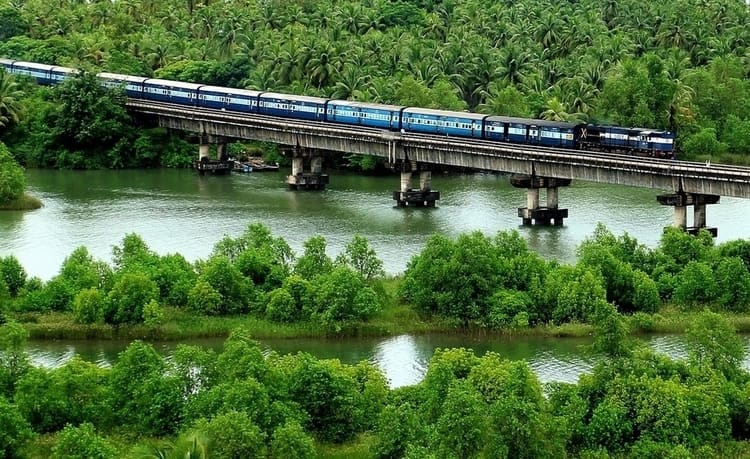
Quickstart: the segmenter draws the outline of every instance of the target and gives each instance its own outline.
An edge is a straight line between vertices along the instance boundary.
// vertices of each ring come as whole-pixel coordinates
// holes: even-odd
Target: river
[[[376,177],[332,172],[330,186],[324,192],[292,192],[284,184],[284,172],[202,177],[189,170],[165,170],[127,171],[27,171],[28,191],[42,199],[45,207],[31,212],[0,212],[0,256],[16,255],[29,275],[48,280],[57,273],[64,259],[77,247],[85,245],[96,258],[111,262],[111,251],[128,232],[140,234],[152,250],[162,254],[179,252],[191,261],[209,256],[214,244],[226,235],[236,237],[252,222],[262,222],[300,254],[303,242],[318,233],[327,239],[331,256],[335,256],[355,233],[368,237],[389,274],[403,272],[411,256],[419,252],[430,234],[440,233],[452,236],[475,229],[491,235],[500,230],[518,229],[531,248],[547,258],[574,263],[577,247],[601,221],[617,235],[627,232],[649,247],[656,247],[663,227],[672,223],[672,209],[656,204],[657,190],[579,182],[560,190],[560,206],[570,211],[564,227],[522,227],[516,209],[526,204],[525,190],[514,189],[504,175],[486,174],[433,176],[433,188],[442,191],[437,209],[395,208],[390,194],[399,184],[398,176]],[[594,364],[595,358],[584,351],[586,340],[527,338],[482,338],[463,336],[405,335],[382,339],[330,340],[264,340],[263,346],[281,352],[307,351],[321,358],[338,358],[347,363],[368,360],[380,367],[394,387],[419,382],[435,347],[471,347],[481,354],[491,350],[509,358],[527,360],[542,381],[574,381]],[[109,366],[126,342],[31,342],[29,352],[37,365],[58,366],[77,352],[89,360]],[[717,242],[750,237],[746,217],[750,212],[750,200],[723,197],[720,204],[707,207],[707,224],[720,228]],[[651,337],[648,344],[675,357],[685,356],[679,337]],[[198,341],[193,343],[218,348],[222,340]],[[167,355],[175,344],[156,344]]]
[[[591,340],[584,338],[556,338],[523,336],[511,337],[465,335],[457,334],[404,335],[382,338],[311,339],[268,339],[259,341],[266,352],[273,350],[281,354],[307,352],[319,358],[335,358],[349,365],[366,360],[380,369],[394,388],[418,383],[423,378],[435,349],[461,347],[470,348],[478,355],[494,352],[509,360],[525,360],[543,383],[556,381],[575,383],[581,374],[591,370],[598,358],[590,349]],[[35,341],[28,343],[27,350],[31,360],[36,365],[51,368],[60,367],[77,354],[85,360],[104,366],[111,366],[129,343],[122,341]],[[675,335],[655,335],[641,339],[642,343],[677,360],[687,356],[683,337]],[[224,339],[192,339],[191,344],[220,351]],[[171,342],[153,343],[156,350],[168,357],[178,343]],[[743,365],[745,369],[750,369],[750,360],[746,359]],[[750,345],[750,339],[746,338],[746,350]]]
[[[436,175],[432,187],[440,191],[442,198],[435,209],[396,208],[390,194],[398,187],[399,177],[374,177],[342,173],[332,173],[330,186],[323,192],[291,192],[284,186],[284,172],[201,177],[191,170],[67,171],[29,170],[26,175],[29,191],[43,200],[44,208],[32,212],[0,212],[0,256],[15,254],[30,275],[47,280],[57,273],[64,259],[76,248],[84,244],[95,257],[110,262],[112,246],[119,245],[126,234],[134,232],[142,236],[151,249],[161,254],[179,252],[191,261],[208,256],[214,244],[226,235],[237,237],[252,222],[262,222],[300,254],[303,242],[316,234],[326,236],[330,255],[335,256],[355,233],[367,237],[390,274],[402,272],[411,256],[419,252],[430,235],[439,232],[453,237],[463,232],[479,230],[488,234],[517,228],[531,248],[547,258],[574,263],[577,245],[601,222],[616,234],[628,233],[652,248],[657,245],[663,227],[672,224],[672,209],[656,203],[657,190],[579,182],[560,190],[560,207],[570,209],[564,227],[522,227],[516,209],[526,203],[525,190],[512,188],[506,176],[490,174],[458,175]],[[719,205],[707,206],[707,223],[720,229],[717,242],[750,237],[750,227],[744,219],[750,212],[750,200],[723,197]]]

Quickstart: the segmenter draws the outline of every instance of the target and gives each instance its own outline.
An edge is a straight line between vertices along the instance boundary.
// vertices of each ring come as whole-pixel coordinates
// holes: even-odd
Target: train
[[[407,133],[432,134],[565,149],[609,152],[672,159],[676,157],[673,132],[649,129],[565,122],[432,109],[371,103],[232,88],[105,72],[96,75],[105,87],[123,87],[128,97],[133,98],[245,113],[275,116],[296,119],[385,129]],[[9,73],[31,77],[43,85],[54,85],[76,74],[77,70],[73,68],[0,58],[0,67]]]

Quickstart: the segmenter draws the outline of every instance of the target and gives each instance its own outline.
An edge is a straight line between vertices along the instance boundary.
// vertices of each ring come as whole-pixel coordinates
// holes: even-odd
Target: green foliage
[[[659,251],[677,266],[678,270],[692,261],[707,261],[714,242],[710,234],[703,232],[699,233],[698,237],[694,237],[678,228],[669,227],[665,229],[659,244]]]
[[[68,407],[60,386],[56,386],[52,373],[45,369],[32,368],[18,381],[14,400],[19,410],[29,422],[34,430],[38,432],[53,432],[62,428],[66,422]]]
[[[250,224],[241,237],[234,239],[226,236],[214,246],[213,256],[225,256],[238,268],[242,275],[249,279],[257,286],[266,291],[270,291],[280,286],[284,278],[288,276],[294,257],[291,249],[283,238],[273,237],[269,229],[261,223]]]
[[[84,423],[77,427],[68,424],[57,436],[57,442],[53,448],[52,452],[51,459],[109,459],[117,457],[117,452],[114,446],[97,434],[93,425],[89,423]]]
[[[107,308],[106,304],[107,298],[102,292],[97,289],[93,288],[91,289],[84,289],[77,293],[73,301],[73,316],[76,323],[86,324],[103,323],[104,319],[104,312]]]
[[[498,290],[489,300],[489,306],[487,324],[491,327],[498,329],[519,329],[528,328],[529,324],[529,311],[531,308],[532,301],[527,293],[510,290]]]
[[[361,411],[358,403],[359,397],[354,380],[344,372],[342,366],[338,361],[328,360],[317,360],[308,355],[299,355],[299,365],[290,376],[289,391],[292,401],[296,402],[310,416],[307,428],[324,441],[340,443],[350,440],[356,433],[360,431],[365,413]]]
[[[142,322],[144,308],[149,302],[158,298],[158,288],[156,284],[143,274],[135,273],[124,273],[115,282],[112,288],[108,294],[105,313],[105,322],[113,324],[124,324],[128,323],[132,324]]]
[[[191,345],[179,344],[172,354],[171,362],[172,366],[171,370],[180,382],[182,395],[186,399],[202,390],[211,387],[215,381],[217,376],[216,365],[216,357],[213,350]]]
[[[727,117],[723,132],[721,137],[723,142],[726,143],[729,152],[735,154],[746,154],[747,150],[746,146],[750,144],[750,120],[746,119],[741,119],[732,114]]]
[[[303,319],[310,319],[311,314],[315,311],[315,299],[313,293],[313,284],[299,276],[295,274],[284,279],[282,288],[273,291],[268,295],[269,300],[266,306],[266,316],[271,320],[290,323]]]
[[[382,169],[384,162],[383,158],[366,155],[355,154],[345,155],[348,168],[355,171],[366,172],[371,172],[381,167]]]
[[[408,446],[422,440],[425,436],[425,429],[415,408],[408,403],[397,405],[388,405],[384,407],[379,416],[377,427],[377,442],[374,449],[375,457],[387,459],[403,457]]]
[[[738,312],[746,312],[750,306],[750,274],[742,259],[735,257],[722,257],[714,269],[714,274],[718,295],[715,301],[724,308],[729,311]]]
[[[97,289],[108,290],[111,288],[113,275],[112,270],[106,263],[94,260],[85,247],[82,246],[75,249],[63,262],[60,271],[59,278],[65,281],[73,290],[77,292],[84,289]]]
[[[183,306],[187,304],[190,289],[196,284],[197,274],[193,266],[181,254],[171,254],[160,257],[156,262],[150,274],[151,279],[157,284],[163,303],[175,306]]]
[[[619,315],[613,306],[605,302],[601,302],[596,305],[593,315],[593,322],[595,327],[594,338],[594,348],[598,351],[611,358],[621,357],[630,355],[632,349],[627,341],[628,330],[623,317]]]
[[[442,404],[453,381],[466,378],[474,367],[478,364],[479,360],[471,350],[461,348],[457,349],[436,349],[431,359],[423,381],[426,392],[425,409],[431,422],[436,420],[439,415]]]
[[[11,296],[17,296],[19,291],[23,288],[27,278],[26,272],[16,257],[12,255],[4,257],[0,257],[0,277],[6,285]]]
[[[140,235],[133,233],[129,233],[123,239],[120,246],[114,246],[112,250],[112,257],[115,268],[121,271],[125,271],[129,270],[140,271],[152,264],[155,260],[157,255],[151,251],[146,243]]]
[[[313,439],[309,436],[299,424],[295,422],[288,422],[274,430],[272,440],[270,444],[270,457],[277,459],[283,459],[292,457],[302,459],[313,459],[316,453]]]
[[[578,266],[574,268],[567,266],[560,266],[551,270],[544,284],[544,296],[548,308],[550,308],[549,318],[558,323],[562,323],[574,321],[586,322],[590,320],[597,305],[601,302],[606,300],[606,292],[602,278],[584,266]]]
[[[164,323],[165,317],[165,313],[162,307],[156,299],[152,299],[144,306],[143,311],[143,323],[147,326],[155,327]]]
[[[310,317],[327,328],[340,329],[342,324],[350,321],[365,320],[369,318],[381,309],[380,301],[376,294],[364,281],[360,275],[349,268],[341,266],[335,268],[327,274],[317,276],[312,283],[312,289],[314,297],[314,309]]]
[[[298,309],[295,301],[291,294],[285,289],[280,288],[271,292],[269,296],[269,300],[266,306],[266,317],[272,321],[281,322],[293,322],[298,319],[301,311]]]
[[[2,7],[0,10],[0,33],[0,40],[3,41],[15,36],[21,35],[29,29],[29,25],[22,15],[20,9],[8,7]]]
[[[241,328],[233,330],[228,339],[225,341],[223,351],[218,357],[216,368],[221,380],[226,381],[239,380],[249,378],[254,378],[258,380],[265,380],[265,375],[268,370],[265,358],[260,348],[260,344],[256,341],[252,339],[247,331]]]
[[[187,300],[187,306],[192,310],[199,313],[207,315],[216,315],[220,313],[223,301],[222,295],[218,292],[207,282],[203,280],[199,280],[189,292]]]
[[[0,325],[0,398],[4,397],[9,398],[13,395],[17,382],[30,369],[30,363],[25,350],[26,344],[29,334],[25,328],[16,322],[8,321]]]
[[[19,88],[19,86],[14,77],[3,69],[0,72],[0,128],[5,128],[20,121],[24,108],[22,100],[24,94]],[[0,10],[0,24],[3,20],[3,10]],[[6,147],[0,141],[0,151]],[[3,34],[0,31],[0,36]]]
[[[585,240],[578,249],[579,259],[579,264],[596,270],[602,275],[607,293],[607,300],[615,304],[621,312],[655,312],[660,304],[659,292],[656,283],[638,268],[651,269],[651,257],[646,253],[644,248],[638,246],[636,241],[631,239],[627,234],[618,239],[603,226],[599,223],[592,237]]]
[[[350,267],[357,272],[366,280],[384,276],[383,263],[377,256],[375,250],[369,246],[369,243],[364,236],[355,235],[352,240],[346,246],[344,250],[336,259],[336,263],[346,265]]]
[[[57,110],[53,112],[49,120],[56,143],[65,150],[57,158],[57,166],[69,168],[132,167],[135,162],[131,159],[132,154],[124,148],[129,144],[128,135],[131,129],[129,118],[124,108],[125,96],[121,90],[107,89],[103,87],[93,73],[82,71],[77,76],[65,80],[52,91],[54,101],[57,105]]]
[[[455,381],[448,389],[442,408],[442,413],[436,423],[436,449],[440,457],[451,457],[464,458],[475,457],[483,448],[485,444],[487,424],[487,419],[485,415],[485,408],[480,394],[465,382]]]
[[[6,398],[0,395],[0,457],[9,458],[20,456],[20,450],[26,441],[33,437],[33,433],[28,423],[17,409],[15,405],[11,404]]]
[[[633,429],[633,425],[628,408],[624,403],[615,397],[607,397],[599,403],[593,411],[591,418],[586,430],[586,440],[588,444],[594,447],[603,447],[610,451],[615,452],[624,450],[633,440],[634,433]]]
[[[722,373],[729,378],[737,374],[745,354],[744,342],[727,319],[718,314],[705,310],[696,317],[686,333],[686,339],[690,358],[698,365],[706,365]]]
[[[264,386],[254,378],[249,378],[241,380],[223,382],[207,390],[200,392],[190,400],[185,409],[187,419],[196,419],[202,417],[210,417],[235,411],[240,412],[253,423],[253,428],[261,427],[266,428],[270,422],[269,418],[270,402],[268,392]]]
[[[220,295],[221,301],[217,313],[222,315],[243,313],[248,311],[252,301],[254,292],[252,281],[244,277],[237,267],[225,256],[212,256],[200,269],[200,273],[197,281],[206,283]]]
[[[179,428],[184,401],[182,397],[180,378],[166,374],[166,365],[162,357],[151,346],[135,340],[121,353],[111,370],[110,383],[112,408],[117,420],[134,432],[149,435],[167,435],[175,432]]]
[[[702,262],[691,261],[685,267],[682,272],[678,276],[673,296],[674,300],[682,304],[688,305],[709,304],[713,302],[718,294],[718,290],[713,271],[708,263]]]
[[[4,144],[0,141],[0,203],[5,203],[20,198],[23,194],[25,190],[25,178],[23,170],[16,162]]]
[[[199,421],[196,425],[196,429],[204,434],[209,441],[209,450],[213,458],[222,459],[264,457],[266,453],[265,435],[246,413],[231,410],[207,420]]]
[[[529,251],[526,244],[517,232],[499,232],[493,239],[478,232],[461,235],[454,241],[437,235],[430,238],[421,253],[413,257],[408,264],[400,292],[401,296],[422,312],[457,318],[465,322],[487,323],[490,307],[497,307],[497,302],[490,299],[500,289],[531,291],[541,285],[549,268],[538,256]],[[529,314],[531,322],[537,319],[545,312],[536,310]]]
[[[326,253],[326,239],[322,236],[314,236],[305,242],[303,255],[298,259],[294,269],[294,273],[306,279],[311,280],[317,276],[328,274],[333,270],[333,262]]]
[[[712,128],[704,128],[698,132],[687,137],[682,144],[682,149],[687,156],[694,157],[706,157],[719,156],[726,152],[727,148],[726,144],[718,140],[716,130]]]

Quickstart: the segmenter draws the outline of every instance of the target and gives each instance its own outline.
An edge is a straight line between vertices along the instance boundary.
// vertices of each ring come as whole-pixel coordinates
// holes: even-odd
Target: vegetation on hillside
[[[690,157],[712,156],[714,160],[746,161],[750,139],[750,30],[750,11],[743,1],[683,0],[676,2],[637,1],[515,2],[393,1],[335,2],[328,0],[225,2],[156,0],[132,0],[105,5],[98,2],[72,2],[53,8],[39,0],[20,2],[1,0],[0,5],[0,55],[24,60],[230,86],[378,102],[556,119],[570,119],[667,129],[678,132],[681,149]],[[127,160],[84,163],[85,167],[127,167]],[[36,163],[27,150],[18,153],[22,162]],[[54,161],[61,167],[80,166],[76,162]]]

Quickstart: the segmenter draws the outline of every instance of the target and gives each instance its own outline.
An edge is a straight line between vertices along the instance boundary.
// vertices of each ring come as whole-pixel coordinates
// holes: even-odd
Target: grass
[[[632,333],[639,334],[675,334],[684,333],[702,310],[702,308],[683,309],[677,305],[670,304],[663,307],[658,313],[652,314],[648,314],[638,313],[631,316],[627,316],[627,322]],[[720,313],[726,317],[739,333],[750,333],[750,316],[743,314],[735,314],[721,311]]]
[[[352,441],[344,444],[317,444],[317,458],[322,459],[373,459],[376,457],[372,450],[375,445],[376,437],[368,432],[360,435]]]
[[[25,194],[17,199],[2,203],[0,203],[0,210],[32,210],[37,209],[42,207],[42,203],[39,199],[35,197],[30,195]]]

